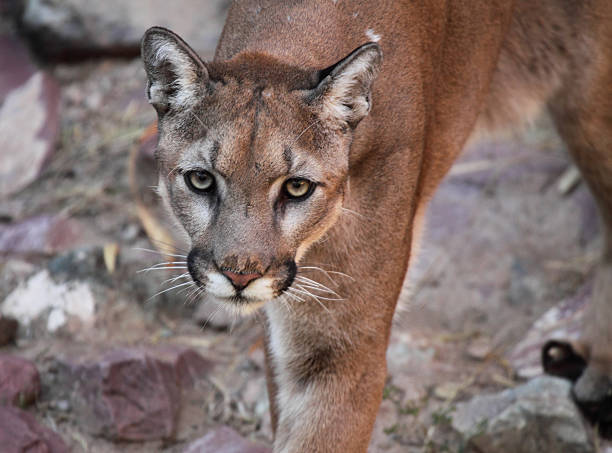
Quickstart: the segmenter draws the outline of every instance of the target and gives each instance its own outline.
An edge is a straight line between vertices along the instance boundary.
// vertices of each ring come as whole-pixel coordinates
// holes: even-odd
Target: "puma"
[[[147,95],[158,114],[159,141],[156,153],[160,174],[159,191],[192,241],[187,266],[193,281],[221,304],[243,314],[262,308],[267,319],[265,348],[275,452],[366,452],[386,378],[385,354],[397,300],[407,268],[415,258],[428,200],[470,137],[520,126],[547,108],[598,203],[605,228],[605,247],[581,344],[586,368],[574,385],[575,399],[593,405],[607,398],[612,389],[612,5],[609,0],[562,0],[348,1],[301,1],[239,0],[232,5],[213,61],[205,62],[173,32],[159,27],[148,29],[142,41],[142,53],[148,79]],[[547,359],[563,361],[563,347],[555,347]]]

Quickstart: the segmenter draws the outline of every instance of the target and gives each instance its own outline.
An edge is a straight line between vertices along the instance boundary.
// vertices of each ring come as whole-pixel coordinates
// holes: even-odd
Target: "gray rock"
[[[507,354],[507,358],[517,375],[522,378],[531,378],[542,374],[541,357],[542,346],[550,339],[575,340],[579,337],[583,316],[589,301],[592,288],[592,281],[587,281],[575,294],[559,303],[545,312],[532,326],[520,342]]]
[[[478,396],[467,402],[458,404],[452,420],[452,427],[465,438],[469,440],[470,445],[480,451],[490,453],[538,453],[545,451],[571,453],[587,453],[595,451],[580,414],[570,397],[570,382],[548,376],[536,378],[524,385],[497,394]]]
[[[148,27],[156,25],[167,27],[177,32],[198,51],[210,57],[218,39],[227,9],[228,0],[211,0],[204,2],[197,0],[180,0],[170,2],[166,0],[106,0],[102,2],[84,2],[80,0],[31,0],[26,2],[21,20],[22,26],[31,42],[32,49],[46,59],[59,60],[73,60],[102,55],[135,56],[139,54],[140,41],[144,32]]]
[[[510,304],[516,306],[533,306],[537,300],[541,300],[544,289],[543,284],[529,269],[529,263],[523,262],[525,261],[516,257],[512,261],[510,284],[508,290],[507,297]]]
[[[61,280],[76,280],[80,279],[84,280],[93,278],[106,273],[103,261],[103,251],[101,247],[93,246],[89,246],[70,250],[53,258],[48,264],[48,269],[51,275]]]

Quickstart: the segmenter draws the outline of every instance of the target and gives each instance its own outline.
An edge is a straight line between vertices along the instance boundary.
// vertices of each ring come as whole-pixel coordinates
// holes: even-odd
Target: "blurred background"
[[[211,58],[227,11],[229,0],[104,0],[5,0],[0,3],[0,451],[10,453],[30,450],[56,452],[269,452],[271,432],[263,366],[261,317],[239,320],[196,298],[183,274],[185,249],[164,217],[153,189],[157,180],[152,155],[156,141],[155,113],[144,98],[145,76],[139,56],[139,40],[147,27],[160,24],[177,32],[205,58]],[[549,451],[577,452],[610,451],[583,422],[566,394],[567,384],[540,379],[540,345],[551,336],[574,337],[591,289],[591,276],[601,240],[595,205],[545,116],[523,134],[473,146],[455,164],[430,206],[422,258],[409,272],[388,353],[389,377],[372,442],[372,452],[484,451],[488,453]],[[529,439],[533,449],[497,441],[510,431],[510,439]]]

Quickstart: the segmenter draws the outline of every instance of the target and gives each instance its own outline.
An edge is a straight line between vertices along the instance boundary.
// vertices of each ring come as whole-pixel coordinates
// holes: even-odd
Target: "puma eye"
[[[187,185],[192,191],[200,193],[206,193],[210,192],[214,188],[215,182],[214,178],[209,172],[202,170],[196,170],[192,171],[189,171],[184,174],[184,178]]]
[[[309,180],[296,178],[293,178],[286,181],[284,185],[284,192],[289,198],[298,199],[304,199],[310,196],[315,186],[315,184]]]

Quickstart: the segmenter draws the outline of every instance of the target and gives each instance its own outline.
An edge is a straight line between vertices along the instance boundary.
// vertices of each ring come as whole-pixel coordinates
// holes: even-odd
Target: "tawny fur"
[[[597,272],[591,312],[585,329],[584,346],[590,355],[589,375],[612,375],[612,139],[612,4],[607,0],[560,0],[352,1],[299,1],[241,0],[232,5],[213,63],[202,63],[176,36],[157,28],[144,37],[143,53],[153,91],[150,95],[160,115],[159,162],[162,176],[167,175],[167,199],[200,254],[195,268],[210,269],[211,253],[233,270],[257,272],[281,281],[289,272],[282,263],[295,259],[299,271],[310,267],[321,283],[326,276],[314,266],[340,272],[332,289],[346,300],[326,303],[282,303],[281,298],[266,302],[268,383],[276,453],[313,452],[366,452],[386,377],[385,353],[396,303],[408,265],[418,247],[417,240],[427,202],[471,135],[513,129],[548,108],[599,204],[606,231],[605,259]],[[325,182],[308,208],[291,208],[275,223],[274,196],[299,160]],[[230,202],[195,201],[173,173],[181,161],[209,162],[220,173],[219,198]],[[312,92],[317,73],[352,54],[358,63]],[[587,399],[602,390],[588,376],[576,385],[577,396]],[[158,61],[164,58],[180,68],[166,73]],[[350,52],[369,41],[378,43],[356,55]],[[166,92],[158,88],[172,76],[177,76]],[[170,40],[169,48],[156,46],[156,39]],[[196,218],[203,212],[213,212],[211,219]],[[204,138],[196,151],[184,151]],[[167,53],[168,48],[180,49],[177,55]]]

